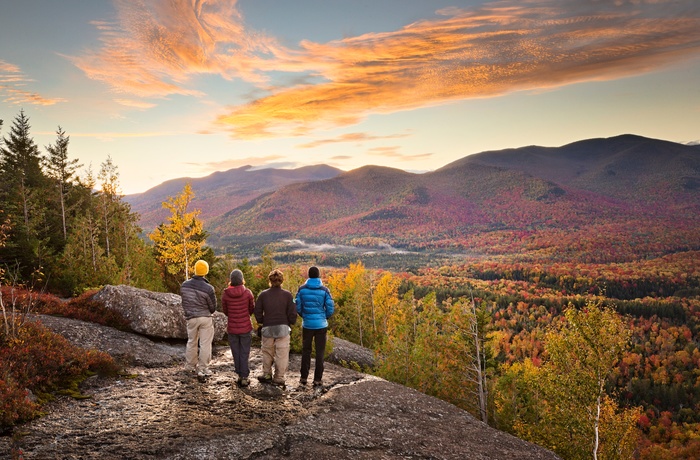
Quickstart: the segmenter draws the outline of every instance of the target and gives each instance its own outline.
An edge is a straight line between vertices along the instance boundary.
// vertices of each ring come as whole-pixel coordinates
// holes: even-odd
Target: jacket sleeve
[[[259,294],[255,302],[254,311],[254,313],[257,323],[262,326],[264,322],[263,319],[263,310],[262,306],[261,295]]]
[[[228,306],[226,301],[226,297],[222,292],[222,298],[221,302],[222,306],[222,311],[227,317],[228,315]]]
[[[330,318],[334,313],[334,301],[330,292],[331,291],[327,289],[325,299],[325,304],[326,318]]]
[[[254,313],[255,302],[254,299],[252,292],[249,290],[247,290],[248,302],[248,315],[250,315]]]
[[[297,319],[297,312],[291,293],[290,293],[288,298],[287,313],[289,323],[289,327],[295,324]]]
[[[304,287],[300,287],[297,292],[295,298],[296,310],[299,315],[303,314],[302,313],[302,304],[301,291]]]
[[[216,312],[217,302],[216,294],[215,290],[212,286],[208,297],[208,306],[209,310],[212,314]]]

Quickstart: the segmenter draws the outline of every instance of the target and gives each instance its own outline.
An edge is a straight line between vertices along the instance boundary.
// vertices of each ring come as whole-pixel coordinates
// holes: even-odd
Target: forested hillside
[[[218,245],[244,250],[247,243],[258,244],[289,238],[369,246],[385,244],[410,250],[435,249],[450,252],[468,252],[488,255],[519,254],[529,258],[582,259],[593,262],[614,262],[700,248],[700,148],[633,136],[620,136],[615,138],[584,141],[559,148],[531,147],[469,156],[430,173],[414,174],[389,168],[369,166],[350,171],[328,180],[291,185],[257,199],[207,223],[207,228]]]
[[[160,204],[170,196],[173,196],[180,192],[187,183],[192,187],[195,195],[192,205],[201,211],[201,218],[205,220],[219,216],[263,194],[271,192],[291,183],[321,180],[338,176],[342,171],[326,165],[318,165],[291,169],[253,169],[249,166],[214,173],[202,178],[179,178],[165,182],[142,193],[124,196],[124,198],[140,216],[140,225],[145,229],[150,231],[167,217],[167,213]]]

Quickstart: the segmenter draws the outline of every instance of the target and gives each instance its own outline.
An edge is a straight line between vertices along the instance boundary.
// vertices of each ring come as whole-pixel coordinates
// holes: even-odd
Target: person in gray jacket
[[[187,328],[188,339],[185,354],[185,368],[189,371],[196,371],[199,378],[203,378],[212,374],[208,366],[211,359],[214,330],[212,314],[216,311],[217,300],[214,288],[204,276],[209,272],[208,262],[199,259],[195,264],[193,277],[182,284],[180,291]]]

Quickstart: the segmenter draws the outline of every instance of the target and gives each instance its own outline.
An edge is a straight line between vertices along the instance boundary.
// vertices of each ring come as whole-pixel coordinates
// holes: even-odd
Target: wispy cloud
[[[303,149],[313,148],[325,145],[339,143],[360,143],[368,141],[391,139],[407,137],[410,134],[399,134],[380,136],[370,134],[362,132],[355,132],[353,133],[347,133],[334,138],[330,138],[322,139],[298,145],[297,148],[305,148]]]
[[[78,132],[70,134],[71,138],[94,138],[109,142],[116,139],[127,138],[136,138],[159,137],[166,137],[179,135],[182,133],[176,132],[170,132],[160,131],[158,132],[98,132],[92,133]]]
[[[326,79],[325,83],[301,85],[280,90],[221,116],[218,121],[236,137],[249,138],[280,135],[291,136],[307,134],[312,130],[353,124],[372,113],[387,113],[441,104],[461,99],[490,97],[521,90],[539,90],[587,80],[611,79],[662,68],[670,63],[678,62],[700,51],[700,3],[694,0],[666,2],[655,1],[603,2],[588,0],[497,1],[475,10],[443,10],[444,18],[417,22],[394,32],[369,34],[325,43],[302,42],[295,60],[283,61],[290,69],[309,68]]]
[[[0,98],[6,103],[16,105],[27,104],[47,106],[53,105],[61,102],[65,102],[65,99],[59,98],[49,98],[22,88],[35,81],[25,76],[19,66],[0,60]]]
[[[280,163],[277,161],[286,157],[278,155],[269,155],[260,157],[255,156],[212,162],[200,163],[196,163],[197,166],[201,166],[203,170],[220,171],[246,166],[250,166],[252,170],[262,167],[278,167]],[[284,165],[289,165],[285,161]]]
[[[236,7],[236,0],[157,0],[145,2],[135,2],[128,0],[113,0],[117,11],[115,20],[94,22],[101,33],[101,47],[96,50],[89,50],[80,56],[74,56],[70,59],[91,78],[105,82],[119,93],[127,93],[138,96],[158,98],[173,94],[200,96],[205,94],[191,83],[191,79],[200,74],[217,74],[227,79],[238,77],[262,83],[267,79],[252,62],[259,60],[257,53],[266,54],[268,45],[274,47],[274,42],[261,35],[244,31],[242,18]]]
[[[389,146],[387,147],[379,147],[373,148],[368,151],[371,155],[380,156],[399,159],[403,161],[408,161],[423,160],[429,158],[434,155],[433,153],[413,154],[407,154],[401,153],[401,146]]]
[[[141,109],[147,109],[155,107],[157,104],[149,102],[144,101],[140,101],[128,99],[119,99],[113,99],[117,103],[129,107]]]
[[[72,59],[87,75],[110,85],[117,92],[148,98],[160,98],[173,94],[206,96],[196,77],[202,74],[214,74],[230,80],[237,78],[257,84],[267,94],[234,108],[216,119],[216,126],[239,138],[306,135],[314,130],[354,125],[370,114],[393,112],[443,104],[462,99],[490,97],[523,90],[540,90],[583,81],[613,79],[662,68],[700,53],[700,3],[696,0],[500,0],[472,9],[449,8],[438,12],[440,18],[415,22],[395,31],[366,34],[323,43],[302,41],[295,50],[283,46],[271,36],[248,29],[234,0],[154,0],[147,2],[115,0],[117,14],[114,20],[95,23],[101,32],[101,47]],[[287,87],[269,87],[269,74],[286,72],[297,78]],[[321,144],[317,141],[300,146],[307,149]]]

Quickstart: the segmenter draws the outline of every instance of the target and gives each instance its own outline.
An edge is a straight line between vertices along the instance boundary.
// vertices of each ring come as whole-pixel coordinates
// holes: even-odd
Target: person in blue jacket
[[[308,279],[299,289],[295,298],[297,312],[302,318],[302,341],[303,339],[300,385],[306,385],[310,370],[312,346],[312,342],[315,341],[315,365],[313,385],[318,386],[322,385],[322,379],[324,368],[324,357],[327,339],[328,319],[334,314],[334,302],[328,288],[324,286],[320,278],[320,271],[315,265],[308,269]]]

